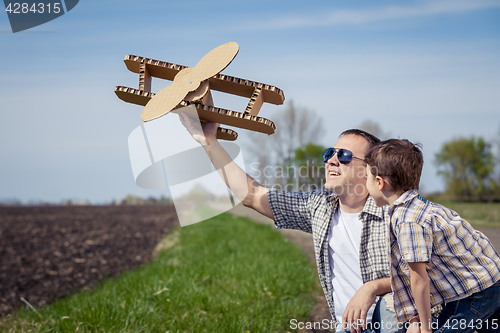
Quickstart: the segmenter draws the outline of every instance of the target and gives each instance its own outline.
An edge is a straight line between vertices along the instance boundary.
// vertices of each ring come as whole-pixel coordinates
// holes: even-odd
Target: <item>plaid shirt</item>
[[[394,292],[394,304],[397,318],[401,323],[418,314],[411,290],[409,268],[407,262],[427,262],[427,271],[430,282],[431,306],[464,298],[476,292],[482,291],[500,280],[500,260],[499,256],[486,236],[480,232],[473,229],[469,223],[461,218],[457,213],[445,207],[428,201],[415,191],[407,191],[395,201],[389,211],[391,218],[389,237],[391,264],[391,286]]]
[[[331,218],[338,208],[339,201],[336,195],[324,189],[310,192],[287,192],[275,189],[269,189],[268,197],[275,219],[276,228],[297,229],[313,234],[315,256],[320,280],[332,317],[336,319],[333,299],[328,250],[328,236]],[[389,218],[385,209],[377,207],[371,197],[369,197],[359,217],[363,223],[360,247],[360,267],[363,283],[377,279],[389,277],[389,263],[387,255],[386,241]]]

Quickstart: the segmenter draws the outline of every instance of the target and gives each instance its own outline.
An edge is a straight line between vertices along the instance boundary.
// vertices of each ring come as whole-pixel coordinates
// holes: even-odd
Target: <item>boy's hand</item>
[[[406,332],[407,333],[423,333],[420,328],[420,322],[416,321],[411,323],[410,324]]]
[[[410,320],[410,324],[406,332],[407,333],[432,333],[432,330],[428,328],[422,327],[419,316],[417,314],[417,316],[413,318]]]

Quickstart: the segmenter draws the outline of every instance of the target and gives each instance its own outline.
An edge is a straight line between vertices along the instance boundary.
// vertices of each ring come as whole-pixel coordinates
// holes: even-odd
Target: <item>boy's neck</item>
[[[393,191],[384,191],[384,195],[386,200],[387,200],[388,205],[392,205],[405,191],[392,192]]]

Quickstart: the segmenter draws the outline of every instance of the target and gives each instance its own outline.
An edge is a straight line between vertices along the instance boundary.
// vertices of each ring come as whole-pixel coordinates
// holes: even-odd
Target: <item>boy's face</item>
[[[385,203],[387,202],[383,201],[383,194],[381,190],[379,188],[379,180],[372,174],[370,165],[366,165],[366,172],[367,176],[366,181],[366,186],[368,191],[373,198],[377,206],[381,207],[387,204]]]

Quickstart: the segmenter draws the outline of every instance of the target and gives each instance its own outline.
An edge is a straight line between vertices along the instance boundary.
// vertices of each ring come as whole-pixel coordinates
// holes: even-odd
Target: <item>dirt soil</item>
[[[22,298],[34,306],[41,306],[70,293],[83,288],[88,289],[108,276],[115,276],[121,272],[138,266],[150,260],[155,247],[166,234],[179,225],[173,206],[67,206],[7,207],[0,207],[0,318],[24,305]]]

